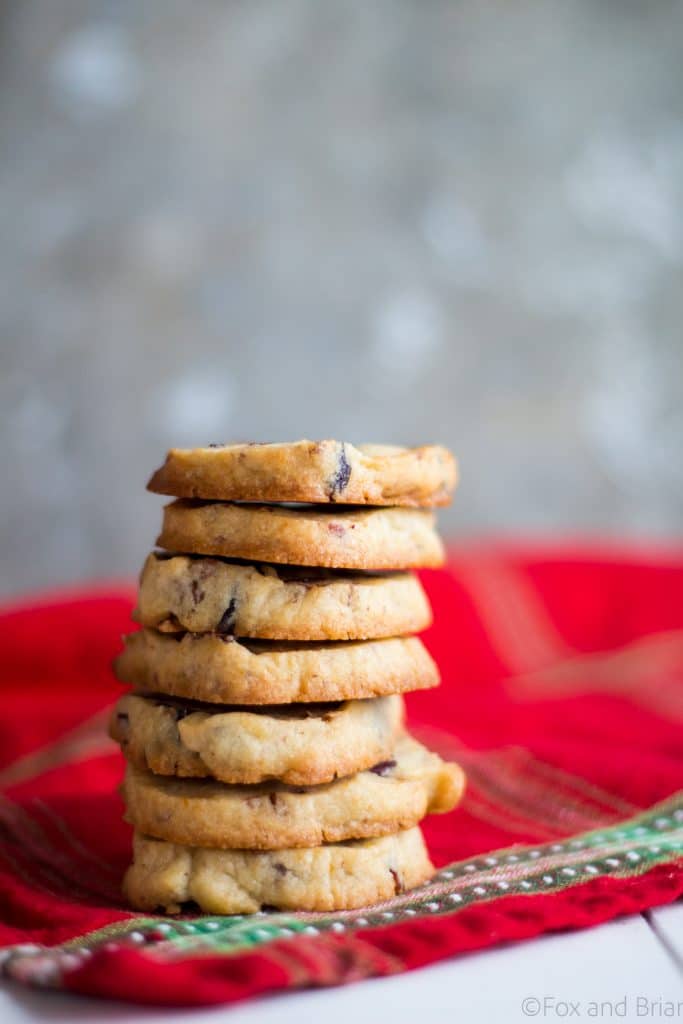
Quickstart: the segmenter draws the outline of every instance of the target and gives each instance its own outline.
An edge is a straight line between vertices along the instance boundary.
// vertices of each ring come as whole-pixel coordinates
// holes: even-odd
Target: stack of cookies
[[[150,490],[177,498],[165,507],[158,551],[150,554],[142,570],[136,618],[143,628],[129,635],[115,666],[118,677],[134,688],[116,704],[110,730],[129,762],[123,787],[127,819],[134,827],[134,859],[123,886],[133,907],[178,912],[188,902],[216,914],[250,913],[266,908],[333,911],[378,902],[426,881],[433,872],[418,823],[427,813],[452,810],[465,785],[461,769],[424,748],[404,730],[402,693],[439,684],[438,669],[416,634],[432,621],[428,599],[412,569],[442,564],[443,551],[430,506],[447,504],[455,482],[455,463],[442,447],[402,448],[305,441],[289,444],[213,445],[207,448],[171,451],[148,485]]]

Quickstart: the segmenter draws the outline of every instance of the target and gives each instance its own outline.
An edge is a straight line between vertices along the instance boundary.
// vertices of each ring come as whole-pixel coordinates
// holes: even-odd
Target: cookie
[[[124,650],[113,663],[117,677],[143,691],[162,692],[171,696],[225,704],[271,704],[346,700],[380,696],[436,686],[439,681],[438,669],[421,641],[414,637],[359,641],[290,644],[282,642],[248,641],[216,634],[166,634],[144,629],[126,636]]]
[[[170,450],[163,466],[154,473],[147,486],[150,491],[181,497],[254,502],[288,502],[339,503],[387,506],[436,506],[448,504],[456,482],[456,465],[452,454],[442,446],[405,447],[365,444],[357,445],[330,440],[318,441],[303,440],[292,443],[260,443],[214,445],[204,448]]]
[[[447,763],[404,733],[395,744],[393,758],[357,774],[317,787],[291,787],[275,781],[251,786],[230,786],[212,780],[180,779],[155,775],[128,764],[122,790],[126,806],[126,819],[142,833],[177,844],[225,849],[282,849],[384,835],[415,826],[426,814],[448,812],[458,803],[464,786],[464,776],[458,765]]]
[[[314,848],[271,851],[200,849],[176,845],[147,837],[136,832],[134,836],[134,860],[124,879],[124,896],[137,910],[179,913],[185,903],[192,902],[206,913],[224,915],[253,913],[265,908],[295,911],[324,911],[347,910],[390,899],[397,894],[426,882],[434,874],[420,829],[415,827],[384,837],[325,845]]]
[[[251,561],[365,570],[402,569],[440,566],[444,560],[443,545],[434,528],[434,514],[426,510],[401,508],[341,509],[322,505],[294,507],[252,504],[216,503],[182,499],[165,506],[162,531],[156,542],[163,548],[177,553],[215,555]]]
[[[156,774],[182,777],[211,778],[234,784],[253,784],[275,779],[294,786],[324,784],[390,759],[403,719],[403,701],[399,695],[333,704],[278,705],[252,710],[179,702],[161,696],[151,697],[128,695],[119,700],[111,717],[110,736],[120,743],[129,762]]]
[[[141,575],[137,609],[133,617],[145,626],[167,631],[217,632],[252,638],[315,641],[380,638],[418,632],[431,624],[431,608],[418,578],[412,573],[365,574],[310,568],[232,563],[213,558],[174,556],[152,553],[147,558]]]

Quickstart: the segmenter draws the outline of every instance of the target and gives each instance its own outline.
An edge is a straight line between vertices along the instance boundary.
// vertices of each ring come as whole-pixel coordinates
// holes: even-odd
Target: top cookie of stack
[[[443,550],[429,506],[446,504],[457,480],[454,458],[442,447],[408,448],[302,441],[291,444],[246,444],[171,451],[147,487],[178,498],[165,508],[159,553],[150,554],[143,569],[136,617],[144,628],[128,637],[115,671],[137,691],[119,702],[110,727],[130,763],[124,788],[128,817],[136,828],[136,853],[124,887],[135,907],[176,909],[189,899],[211,912],[244,912],[264,904],[291,909],[340,909],[380,899],[425,880],[432,870],[417,825],[426,812],[450,810],[460,797],[464,779],[458,766],[445,764],[403,732],[402,692],[437,685],[438,669],[415,633],[429,625],[432,611],[416,575],[405,570],[442,564]]]
[[[154,473],[148,484],[149,491],[178,497],[251,502],[278,502],[333,503],[384,506],[432,507],[449,504],[456,481],[456,463],[448,449],[436,445],[411,448],[386,445],[363,444],[358,446],[331,440],[314,442],[303,440],[293,443],[212,444],[205,448],[170,450],[163,466]]]

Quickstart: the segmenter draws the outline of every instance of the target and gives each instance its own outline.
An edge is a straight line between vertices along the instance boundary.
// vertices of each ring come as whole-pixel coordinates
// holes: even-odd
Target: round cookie
[[[250,786],[230,786],[214,781],[178,779],[154,775],[128,764],[122,790],[126,806],[126,819],[143,834],[182,845],[227,849],[285,849],[389,834],[416,825],[426,814],[448,812],[459,802],[464,786],[464,774],[458,765],[446,763],[405,733],[397,741],[392,759],[348,777],[321,786],[309,787],[288,787],[277,781]]]
[[[157,540],[158,545],[173,552],[223,556],[251,561],[362,570],[404,569],[441,566],[444,560],[443,545],[434,527],[434,514],[426,510],[401,508],[358,508],[340,509],[329,506],[302,506],[297,508],[273,505],[218,503],[180,499],[164,507],[162,531]]]
[[[403,702],[400,695],[325,705],[277,705],[255,711],[242,708],[215,709],[208,705],[176,702],[167,698],[126,695],[118,701],[111,718],[110,735],[121,745],[129,762],[156,774],[181,777],[212,778],[231,784],[253,784],[275,779],[294,786],[311,786],[329,782],[390,759],[403,719]]]
[[[294,911],[324,911],[347,910],[390,899],[397,894],[426,882],[434,872],[419,828],[415,827],[389,836],[325,845],[314,848],[271,851],[200,849],[176,845],[147,837],[136,832],[134,836],[134,861],[124,877],[123,890],[127,901],[137,910],[179,913],[186,902],[195,902],[204,913],[224,915],[255,913],[265,907]]]
[[[294,644],[242,640],[216,634],[166,634],[144,629],[126,636],[124,651],[115,659],[114,668],[117,677],[143,691],[160,692],[177,697],[226,704],[269,704],[321,702],[367,698],[436,686],[439,681],[438,669],[421,641],[416,637],[326,643]]]
[[[456,482],[457,470],[454,458],[446,448],[436,445],[411,448],[387,445],[362,444],[357,446],[332,440],[317,441],[304,440],[291,443],[258,443],[213,445],[203,448],[170,450],[162,467],[154,473],[147,486],[150,491],[181,497],[254,502],[300,502],[406,506],[436,506],[448,504]]]
[[[418,632],[431,624],[431,609],[422,585],[413,573],[361,574],[312,568],[232,563],[213,558],[153,553],[148,556],[141,573],[138,603],[134,618],[143,625],[165,631],[217,632],[252,638],[315,641],[380,638]]]

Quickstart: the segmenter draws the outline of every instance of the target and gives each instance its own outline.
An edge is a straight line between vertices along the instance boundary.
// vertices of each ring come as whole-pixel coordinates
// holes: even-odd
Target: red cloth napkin
[[[439,873],[426,887],[371,908],[338,914],[265,913],[246,917],[187,916],[180,920],[132,913],[122,904],[118,887],[130,854],[130,829],[121,821],[122,805],[115,791],[122,774],[122,757],[104,733],[108,707],[120,691],[108,666],[130,624],[133,587],[110,587],[36,598],[0,613],[3,717],[0,726],[0,944],[6,946],[4,971],[17,981],[145,1003],[180,1005],[232,1002],[275,990],[334,984],[406,970],[453,954],[556,929],[585,926],[673,900],[683,892],[683,795],[683,688],[683,551],[617,552],[515,550],[492,546],[452,551],[447,569],[423,574],[437,620],[425,638],[444,672],[441,689],[408,696],[409,725],[420,738],[465,765],[470,783],[460,809],[425,821],[426,838]]]

